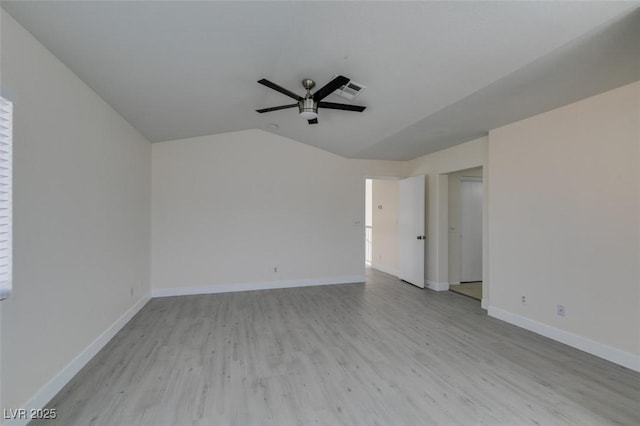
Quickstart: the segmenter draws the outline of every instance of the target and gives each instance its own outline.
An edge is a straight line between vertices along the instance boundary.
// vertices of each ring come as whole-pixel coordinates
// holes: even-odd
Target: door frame
[[[449,211],[448,204],[449,199],[448,195],[449,189],[448,174],[478,167],[482,167],[483,193],[483,225],[482,229],[483,235],[483,275],[481,307],[486,310],[490,305],[489,260],[489,228],[488,213],[490,185],[487,164],[481,163],[479,164],[468,164],[463,167],[441,170],[436,175],[436,181],[433,187],[429,186],[429,190],[436,190],[432,198],[435,204],[434,209],[429,209],[429,223],[435,209],[435,223],[429,226],[428,233],[431,228],[435,230],[436,235],[430,234],[435,238],[436,262],[436,271],[438,290],[448,290],[449,284],[449,224],[448,215]]]

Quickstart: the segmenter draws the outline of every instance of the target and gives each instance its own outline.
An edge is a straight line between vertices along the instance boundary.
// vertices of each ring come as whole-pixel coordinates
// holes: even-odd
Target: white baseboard
[[[164,297],[203,294],[221,293],[245,291],[288,288],[338,284],[360,283],[365,281],[365,275],[348,275],[344,276],[340,276],[292,280],[261,282],[211,285],[162,288],[158,288],[152,289],[152,297]]]
[[[443,282],[440,283],[429,280],[426,281],[428,289],[430,289],[436,291],[448,291],[449,289],[449,283]]]
[[[146,295],[130,308],[81,352],[47,383],[21,408],[25,408],[28,414],[30,409],[41,409],[102,349],[145,305],[150,299],[149,295]],[[22,426],[28,423],[29,419],[11,419],[4,425],[9,426]]]
[[[389,267],[381,264],[372,263],[370,267],[379,271],[383,272],[396,277],[399,275],[397,270],[394,268]]]
[[[588,353],[636,371],[640,372],[640,356],[591,340],[546,324],[491,306],[488,307],[488,315],[523,328],[578,349]]]

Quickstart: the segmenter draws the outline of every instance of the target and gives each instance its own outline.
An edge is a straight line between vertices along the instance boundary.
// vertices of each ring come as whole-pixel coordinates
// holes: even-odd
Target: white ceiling
[[[260,128],[351,158],[409,159],[475,138],[498,126],[640,79],[640,22],[637,2],[265,2],[111,1],[31,2],[2,0],[2,7],[9,13],[152,142],[256,128]],[[318,125],[310,126],[291,109],[259,115],[254,109],[292,103],[290,99],[255,82],[264,77],[302,95],[301,79],[312,78],[322,87],[335,74],[343,74],[368,87],[353,103],[367,106],[366,112],[320,110]],[[332,94],[326,101],[351,103]]]

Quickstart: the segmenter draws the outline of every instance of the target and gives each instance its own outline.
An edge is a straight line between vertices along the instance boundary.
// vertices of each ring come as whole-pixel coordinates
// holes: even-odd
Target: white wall
[[[640,261],[640,130],[640,81],[492,131],[489,136],[490,216],[490,278],[492,295],[490,313],[566,341],[576,339],[585,349],[617,361],[640,369],[640,340],[638,333],[640,322]],[[566,305],[566,317],[556,316],[556,304]],[[526,296],[526,305],[521,302],[521,296]]]
[[[468,142],[409,161],[407,167],[407,176],[427,175],[427,224],[426,277],[428,287],[436,289],[447,289],[449,284],[448,235],[448,173],[487,165],[487,152],[488,137],[483,137],[478,139]],[[489,256],[488,251],[488,246],[485,241],[483,245],[483,308],[488,302],[489,298],[488,279],[487,275],[488,269],[487,260]],[[485,205],[485,212],[489,186],[488,178],[484,175]],[[488,234],[486,214],[485,214],[483,234]]]
[[[63,370],[70,374],[69,363],[149,293],[150,185],[150,144],[6,13],[1,11],[1,82],[2,96],[14,102],[14,278],[13,295],[1,303],[1,408],[28,408],[28,401],[44,404],[64,379],[59,375]],[[51,379],[55,382],[52,386],[45,386]]]
[[[291,285],[364,281],[364,219],[365,177],[370,174],[395,174],[403,168],[403,163],[351,160],[260,130],[245,131],[153,144],[152,213],[152,286],[156,295],[210,292],[254,288],[283,287]]]
[[[448,174],[448,231],[449,271],[449,284],[459,284],[461,271],[461,236],[460,232],[461,222],[461,178],[466,177],[482,177],[483,173],[482,167],[475,168],[451,173]]]
[[[398,180],[373,180],[372,201],[373,207],[372,211],[373,229],[373,252],[372,267],[387,273],[398,276],[398,222],[399,184]]]

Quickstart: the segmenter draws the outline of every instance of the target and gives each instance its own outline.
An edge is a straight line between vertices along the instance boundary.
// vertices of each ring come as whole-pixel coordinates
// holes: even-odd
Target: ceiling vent
[[[350,81],[332,93],[337,95],[346,99],[351,100],[355,99],[360,93],[362,91],[367,87],[363,85],[352,80]],[[335,74],[333,78],[338,77]]]

